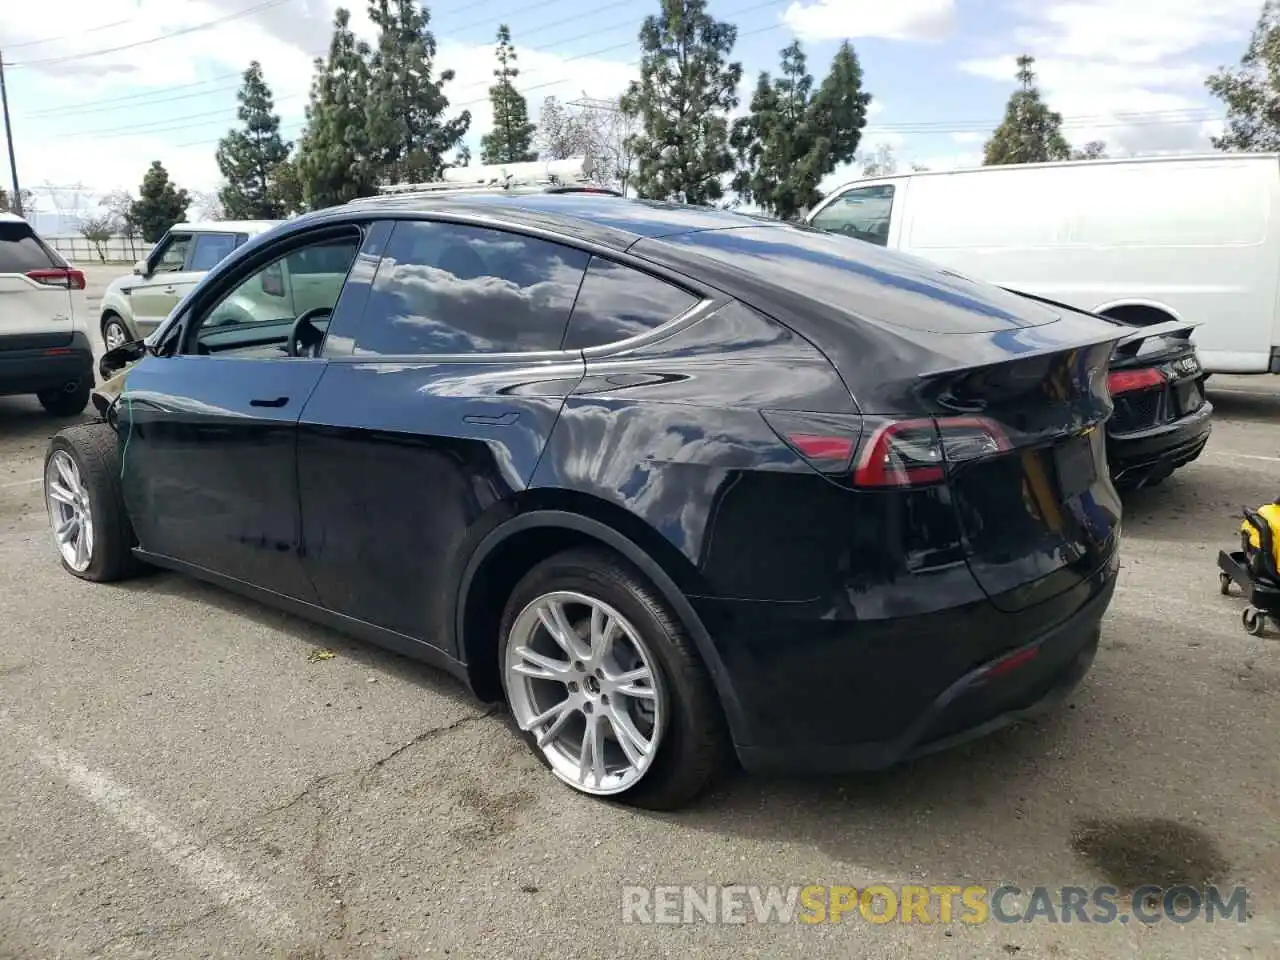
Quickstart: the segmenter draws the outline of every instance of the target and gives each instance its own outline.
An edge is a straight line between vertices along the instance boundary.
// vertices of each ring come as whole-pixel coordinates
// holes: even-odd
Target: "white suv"
[[[34,394],[47,411],[57,416],[71,416],[84,411],[94,384],[92,346],[83,321],[75,318],[73,292],[85,289],[84,273],[69,266],[58,253],[42,241],[25,220],[11,213],[0,213],[0,395]]]
[[[213,221],[175,224],[155,246],[147,257],[136,264],[132,274],[117,279],[108,286],[101,301],[100,326],[103,342],[109,350],[131,341],[145,338],[210,269],[252,236],[265,232],[280,221]]]

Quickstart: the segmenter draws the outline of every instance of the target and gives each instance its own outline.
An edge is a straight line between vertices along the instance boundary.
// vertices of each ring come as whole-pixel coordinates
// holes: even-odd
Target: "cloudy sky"
[[[938,168],[974,163],[1011,90],[1016,54],[1036,55],[1043,88],[1074,143],[1103,138],[1114,153],[1205,149],[1222,110],[1202,89],[1205,75],[1220,64],[1238,61],[1262,0],[1164,0],[1155,16],[1148,0],[711,0],[712,14],[737,24],[747,92],[759,70],[775,69],[778,51],[796,35],[804,42],[814,74],[821,76],[841,39],[853,40],[876,103],[864,144],[891,143],[901,160]],[[238,76],[252,58],[262,61],[288,136],[300,132],[314,57],[326,50],[336,0],[59,0],[55,5],[10,0],[0,5],[0,49],[5,59],[20,178],[23,186],[67,188],[81,184],[87,194],[137,185],[149,161],[161,159],[181,185],[198,190],[215,189],[219,179],[213,155],[219,136],[234,124]],[[520,54],[521,82],[534,112],[544,96],[603,96],[620,91],[636,71],[638,26],[652,0],[568,0],[555,6],[520,0],[441,0],[431,6],[441,65],[458,73],[448,92],[455,108],[473,111],[472,148],[491,123],[486,91],[491,80],[493,36],[500,22],[509,23]],[[371,35],[362,0],[350,4],[358,31]]]

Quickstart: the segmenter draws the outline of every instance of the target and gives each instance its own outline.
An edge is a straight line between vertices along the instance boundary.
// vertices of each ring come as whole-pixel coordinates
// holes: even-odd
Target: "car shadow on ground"
[[[449,699],[481,705],[460,682],[441,669],[396,653],[222,588],[183,574],[149,568],[136,577],[111,585],[116,589],[178,599],[230,617],[247,619],[264,628],[279,631],[320,651],[327,650],[360,667],[402,680]]]
[[[1212,378],[1206,386],[1207,399],[1214,405],[1214,416],[1238,421],[1274,424],[1280,423],[1280,393],[1267,392],[1255,387],[1228,385],[1216,385]]]

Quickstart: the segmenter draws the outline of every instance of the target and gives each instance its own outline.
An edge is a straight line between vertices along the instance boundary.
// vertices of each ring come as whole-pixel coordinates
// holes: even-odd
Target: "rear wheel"
[[[78,415],[84,411],[89,402],[92,385],[87,377],[53,390],[43,391],[37,394],[37,398],[46,411],[52,415],[61,417]]]
[[[77,577],[100,582],[119,580],[137,571],[140,565],[132,553],[134,539],[119,488],[120,465],[116,433],[105,423],[91,423],[64,429],[52,439],[45,461],[44,491],[52,531],[64,568]]]
[[[611,554],[593,550],[570,550],[537,565],[516,587],[506,606],[501,627],[500,669],[513,718],[534,750],[558,778],[583,794],[613,797],[653,809],[671,809],[689,802],[713,781],[728,754],[728,735],[710,677],[678,620],[647,581]]]

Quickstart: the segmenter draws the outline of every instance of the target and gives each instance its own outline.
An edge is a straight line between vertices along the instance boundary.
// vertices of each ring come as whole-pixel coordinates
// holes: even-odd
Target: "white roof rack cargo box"
[[[469,189],[480,187],[501,188],[512,186],[546,184],[563,184],[588,181],[592,170],[590,157],[580,157],[556,160],[448,168],[443,171],[441,180],[432,182],[388,185],[379,188],[381,195],[391,195]]]

